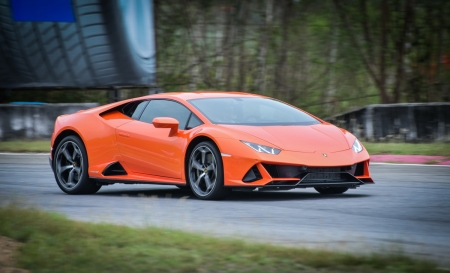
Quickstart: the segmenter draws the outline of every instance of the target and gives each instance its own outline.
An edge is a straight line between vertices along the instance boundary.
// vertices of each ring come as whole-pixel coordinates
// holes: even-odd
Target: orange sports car
[[[313,187],[322,194],[339,194],[364,184],[373,183],[369,170],[369,155],[354,135],[284,102],[260,95],[232,92],[195,92],[191,93],[165,93],[136,98],[106,105],[68,115],[59,116],[56,120],[51,143],[50,163],[59,187],[68,194],[91,194],[97,192],[102,186],[117,183],[147,183],[173,185],[191,190],[200,199],[222,199],[232,190],[284,190]]]

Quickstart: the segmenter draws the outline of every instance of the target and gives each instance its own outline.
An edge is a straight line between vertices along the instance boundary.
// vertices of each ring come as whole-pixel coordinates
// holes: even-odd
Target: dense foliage
[[[450,97],[450,2],[443,0],[428,1],[396,0],[330,0],[324,1],[302,0],[202,1],[170,1],[157,1],[155,10],[157,35],[158,84],[166,91],[207,89],[246,91],[269,95],[285,100],[321,116],[328,115],[354,107],[374,103],[449,101]]]

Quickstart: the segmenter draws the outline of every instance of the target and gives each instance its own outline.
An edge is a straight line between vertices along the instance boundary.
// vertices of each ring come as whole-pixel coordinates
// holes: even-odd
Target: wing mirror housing
[[[155,127],[156,128],[169,128],[171,129],[169,135],[169,136],[173,136],[177,134],[178,130],[179,123],[176,119],[169,117],[157,117],[153,119],[152,123]]]

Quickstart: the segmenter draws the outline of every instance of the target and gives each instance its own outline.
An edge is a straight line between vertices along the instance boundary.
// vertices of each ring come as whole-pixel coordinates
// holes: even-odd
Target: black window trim
[[[149,102],[148,98],[143,100],[135,100],[127,103],[121,107],[121,110],[122,114],[123,114],[133,119],[134,120],[139,120],[143,112],[147,106]],[[138,105],[143,102],[147,102],[146,106],[143,109],[139,115],[140,116],[136,118],[132,118],[132,116],[129,116],[125,113],[124,113],[123,109],[127,107],[129,105],[133,103],[138,103]]]
[[[189,108],[190,113],[186,123],[185,129],[183,130],[189,130],[187,128],[191,118],[193,114],[191,110]]]
[[[204,123],[196,114],[191,111],[190,110],[191,114],[187,122],[186,126],[186,130],[190,130],[199,126],[203,125]],[[190,121],[193,116],[194,116],[202,123],[194,127],[190,128],[188,128],[188,126],[190,122]]]
[[[150,101],[151,100],[145,100],[141,102],[146,102],[146,103],[145,107],[144,107],[139,115],[139,117],[136,117],[136,120],[139,120],[142,115],[144,111],[147,107]]]

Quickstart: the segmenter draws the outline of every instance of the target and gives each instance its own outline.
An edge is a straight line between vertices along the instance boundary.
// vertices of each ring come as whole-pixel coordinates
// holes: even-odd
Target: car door
[[[125,167],[135,173],[145,174],[155,176],[181,179],[182,175],[182,169],[184,162],[184,153],[187,142],[187,133],[185,129],[192,112],[180,103],[171,100],[159,99],[150,101],[138,119],[118,127],[116,131],[118,145]],[[179,129],[177,135],[173,136],[169,136],[170,128],[155,128],[152,122],[155,117],[172,117],[179,121]]]

